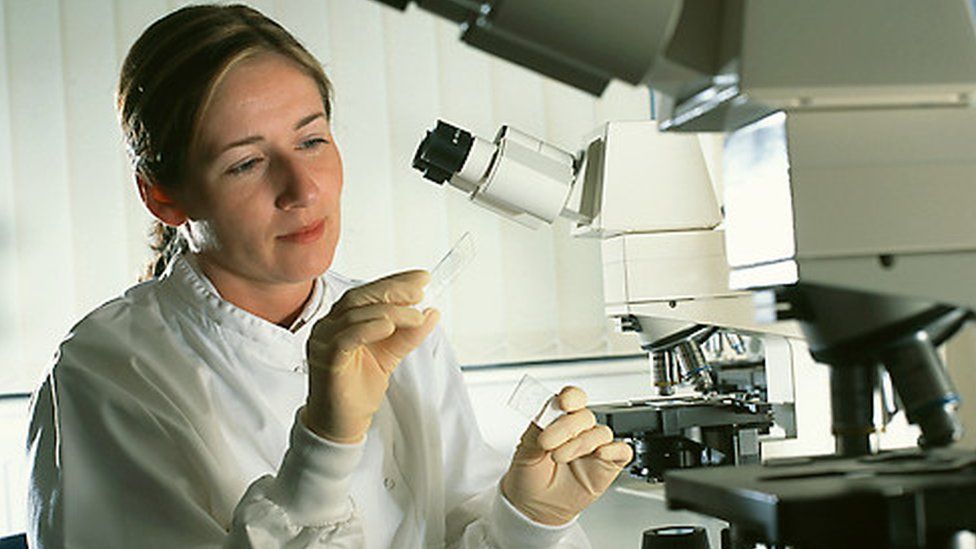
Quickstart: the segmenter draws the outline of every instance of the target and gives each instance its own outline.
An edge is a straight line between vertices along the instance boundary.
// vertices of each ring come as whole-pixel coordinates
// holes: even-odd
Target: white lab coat
[[[53,368],[35,395],[28,444],[30,468],[29,537],[32,549],[72,548],[353,547],[589,547],[578,524],[550,528],[525,518],[501,496],[497,486],[506,461],[483,442],[458,368],[443,334],[438,329],[399,366],[364,442],[352,445],[333,444],[311,433],[295,417],[306,396],[307,376],[300,371],[312,322],[293,333],[224,302],[185,258],[178,258],[160,279],[141,284],[92,312],[73,329],[58,350]],[[329,272],[322,279],[326,290],[319,318],[354,282]]]

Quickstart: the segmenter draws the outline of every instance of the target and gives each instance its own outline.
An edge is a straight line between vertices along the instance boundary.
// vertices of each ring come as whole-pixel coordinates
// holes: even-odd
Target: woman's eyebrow
[[[233,148],[258,142],[264,140],[263,136],[250,136],[230,143],[223,147],[220,152],[221,153],[225,152]]]
[[[262,141],[265,137],[258,135],[253,135],[237,140],[226,145],[221,149],[221,153],[236,147],[247,145]],[[299,120],[294,127],[294,130],[298,130],[319,118],[325,118],[325,113],[320,111],[306,116]]]
[[[306,125],[319,118],[325,118],[325,113],[320,111],[309,115],[302,118],[294,127],[295,130],[299,130]]]

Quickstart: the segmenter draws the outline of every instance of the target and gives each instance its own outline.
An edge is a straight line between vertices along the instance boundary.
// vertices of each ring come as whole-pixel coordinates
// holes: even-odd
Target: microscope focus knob
[[[651,529],[644,531],[641,549],[710,549],[710,547],[705,529],[699,526],[668,526]]]

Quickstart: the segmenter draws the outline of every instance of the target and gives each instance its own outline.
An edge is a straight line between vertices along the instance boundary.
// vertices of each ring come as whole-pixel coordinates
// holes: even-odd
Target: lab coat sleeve
[[[251,485],[235,510],[232,528],[224,547],[242,548],[285,547],[359,548],[364,546],[362,526],[348,492],[351,476],[362,456],[365,440],[355,444],[337,444],[317,436],[304,426],[298,412],[290,436],[290,446],[275,477],[265,476]]]
[[[436,370],[445,374],[443,390],[439,406],[442,429],[443,461],[445,468],[446,535],[448,547],[463,549],[489,548],[496,549],[541,549],[548,548],[571,549],[589,549],[590,545],[586,535],[575,519],[566,525],[549,526],[531,520],[516,509],[502,494],[499,487],[500,479],[507,466],[508,459],[490,447],[482,438],[463,378],[452,350],[443,333],[435,332],[438,337],[432,352]]]
[[[333,444],[312,434],[297,418],[290,436],[290,446],[276,474],[257,479],[249,486],[230,517],[220,517],[213,500],[215,491],[202,463],[215,460],[204,441],[196,440],[192,429],[180,424],[178,410],[173,415],[153,413],[161,396],[149,392],[134,399],[125,386],[87,374],[81,368],[67,368],[51,373],[34,397],[28,444],[30,469],[29,518],[29,542],[33,549],[78,548],[278,548],[359,548],[365,545],[362,527],[349,493],[350,476],[361,457],[364,443],[353,445]]]

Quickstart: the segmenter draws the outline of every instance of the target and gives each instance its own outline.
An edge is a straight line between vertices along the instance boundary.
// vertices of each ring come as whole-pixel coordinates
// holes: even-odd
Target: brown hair
[[[130,49],[122,66],[117,92],[116,105],[128,152],[136,174],[151,184],[174,190],[184,183],[187,155],[212,92],[231,67],[241,60],[262,53],[274,53],[286,56],[308,72],[318,85],[327,117],[331,117],[331,85],[320,64],[287,30],[255,9],[241,5],[194,5],[177,10],[156,21],[146,29]],[[154,220],[150,245],[156,255],[148,267],[144,279],[161,274],[171,257],[185,250],[187,245],[176,229]]]

